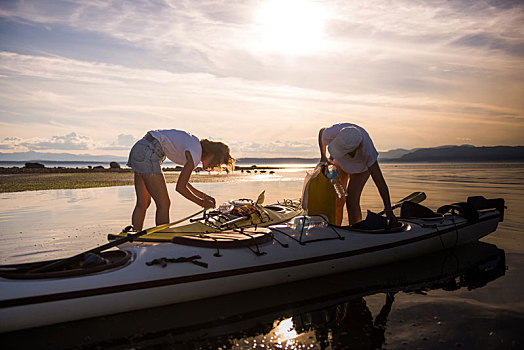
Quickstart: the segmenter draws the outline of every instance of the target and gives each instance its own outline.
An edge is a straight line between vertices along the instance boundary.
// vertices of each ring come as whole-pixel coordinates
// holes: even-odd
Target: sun
[[[293,55],[301,55],[313,53],[321,49],[324,37],[324,28],[326,17],[326,12],[322,5],[314,1],[308,0],[267,0],[262,2],[258,10],[256,19],[257,27],[260,37],[259,46],[262,50],[272,52]]]

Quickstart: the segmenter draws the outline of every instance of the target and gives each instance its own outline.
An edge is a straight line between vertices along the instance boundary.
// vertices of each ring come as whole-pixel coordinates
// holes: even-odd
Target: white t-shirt
[[[359,147],[353,158],[348,153],[341,159],[335,159],[342,169],[349,174],[354,174],[364,172],[378,160],[378,153],[368,133],[361,127],[357,125],[349,123],[339,123],[325,129],[322,135],[322,144],[327,146],[333,141],[341,129],[348,127],[355,127],[361,132],[363,137],[362,142],[362,147]]]
[[[149,134],[159,141],[166,156],[169,159],[176,164],[185,165],[187,160],[185,155],[185,151],[189,151],[193,159],[195,169],[201,160],[202,150],[199,139],[195,136],[184,131],[173,129],[168,130],[153,130],[149,131]]]

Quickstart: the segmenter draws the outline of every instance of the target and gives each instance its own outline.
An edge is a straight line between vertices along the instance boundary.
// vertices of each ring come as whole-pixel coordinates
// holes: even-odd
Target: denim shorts
[[[161,174],[161,165],[165,159],[165,155],[158,140],[154,139],[151,135],[148,134],[140,140],[132,147],[127,164],[133,171],[142,174]]]

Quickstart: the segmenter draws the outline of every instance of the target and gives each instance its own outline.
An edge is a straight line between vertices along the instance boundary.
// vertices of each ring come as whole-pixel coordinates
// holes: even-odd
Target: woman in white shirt
[[[340,123],[327,128],[320,129],[318,139],[321,156],[321,162],[328,163],[336,165],[340,175],[342,182],[347,188],[348,195],[346,199],[337,199],[337,224],[340,225],[342,221],[344,204],[347,204],[347,209],[349,224],[352,225],[363,220],[360,205],[360,199],[362,191],[370,175],[377,187],[383,202],[386,215],[395,223],[397,222],[392,210],[389,192],[387,185],[377,161],[378,154],[370,137],[366,131],[361,127],[357,125],[349,123]],[[326,155],[326,147],[329,152],[332,159],[328,159]]]
[[[156,203],[156,226],[170,222],[169,217],[170,200],[164,175],[160,167],[166,157],[176,164],[183,165],[176,186],[176,191],[186,198],[200,206],[207,208],[215,208],[215,199],[205,193],[198,190],[188,182],[193,170],[202,161],[202,167],[207,170],[226,165],[228,169],[233,170],[234,159],[230,155],[230,150],[228,146],[220,142],[215,142],[204,139],[200,140],[195,136],[180,130],[171,129],[167,130],[151,130],[132,147],[127,164],[134,172],[134,181],[137,200],[132,216],[133,229],[138,231],[142,230],[147,209],[151,202],[151,197]]]

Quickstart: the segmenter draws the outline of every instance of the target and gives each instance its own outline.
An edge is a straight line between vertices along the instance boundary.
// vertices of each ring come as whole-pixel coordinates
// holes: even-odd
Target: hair
[[[230,154],[230,148],[225,144],[221,142],[217,142],[206,139],[202,139],[200,142],[202,149],[202,158],[212,155],[212,159],[210,167],[215,168],[217,170],[221,170],[222,165],[226,165],[227,171],[232,172],[234,169],[234,164],[235,160]]]

